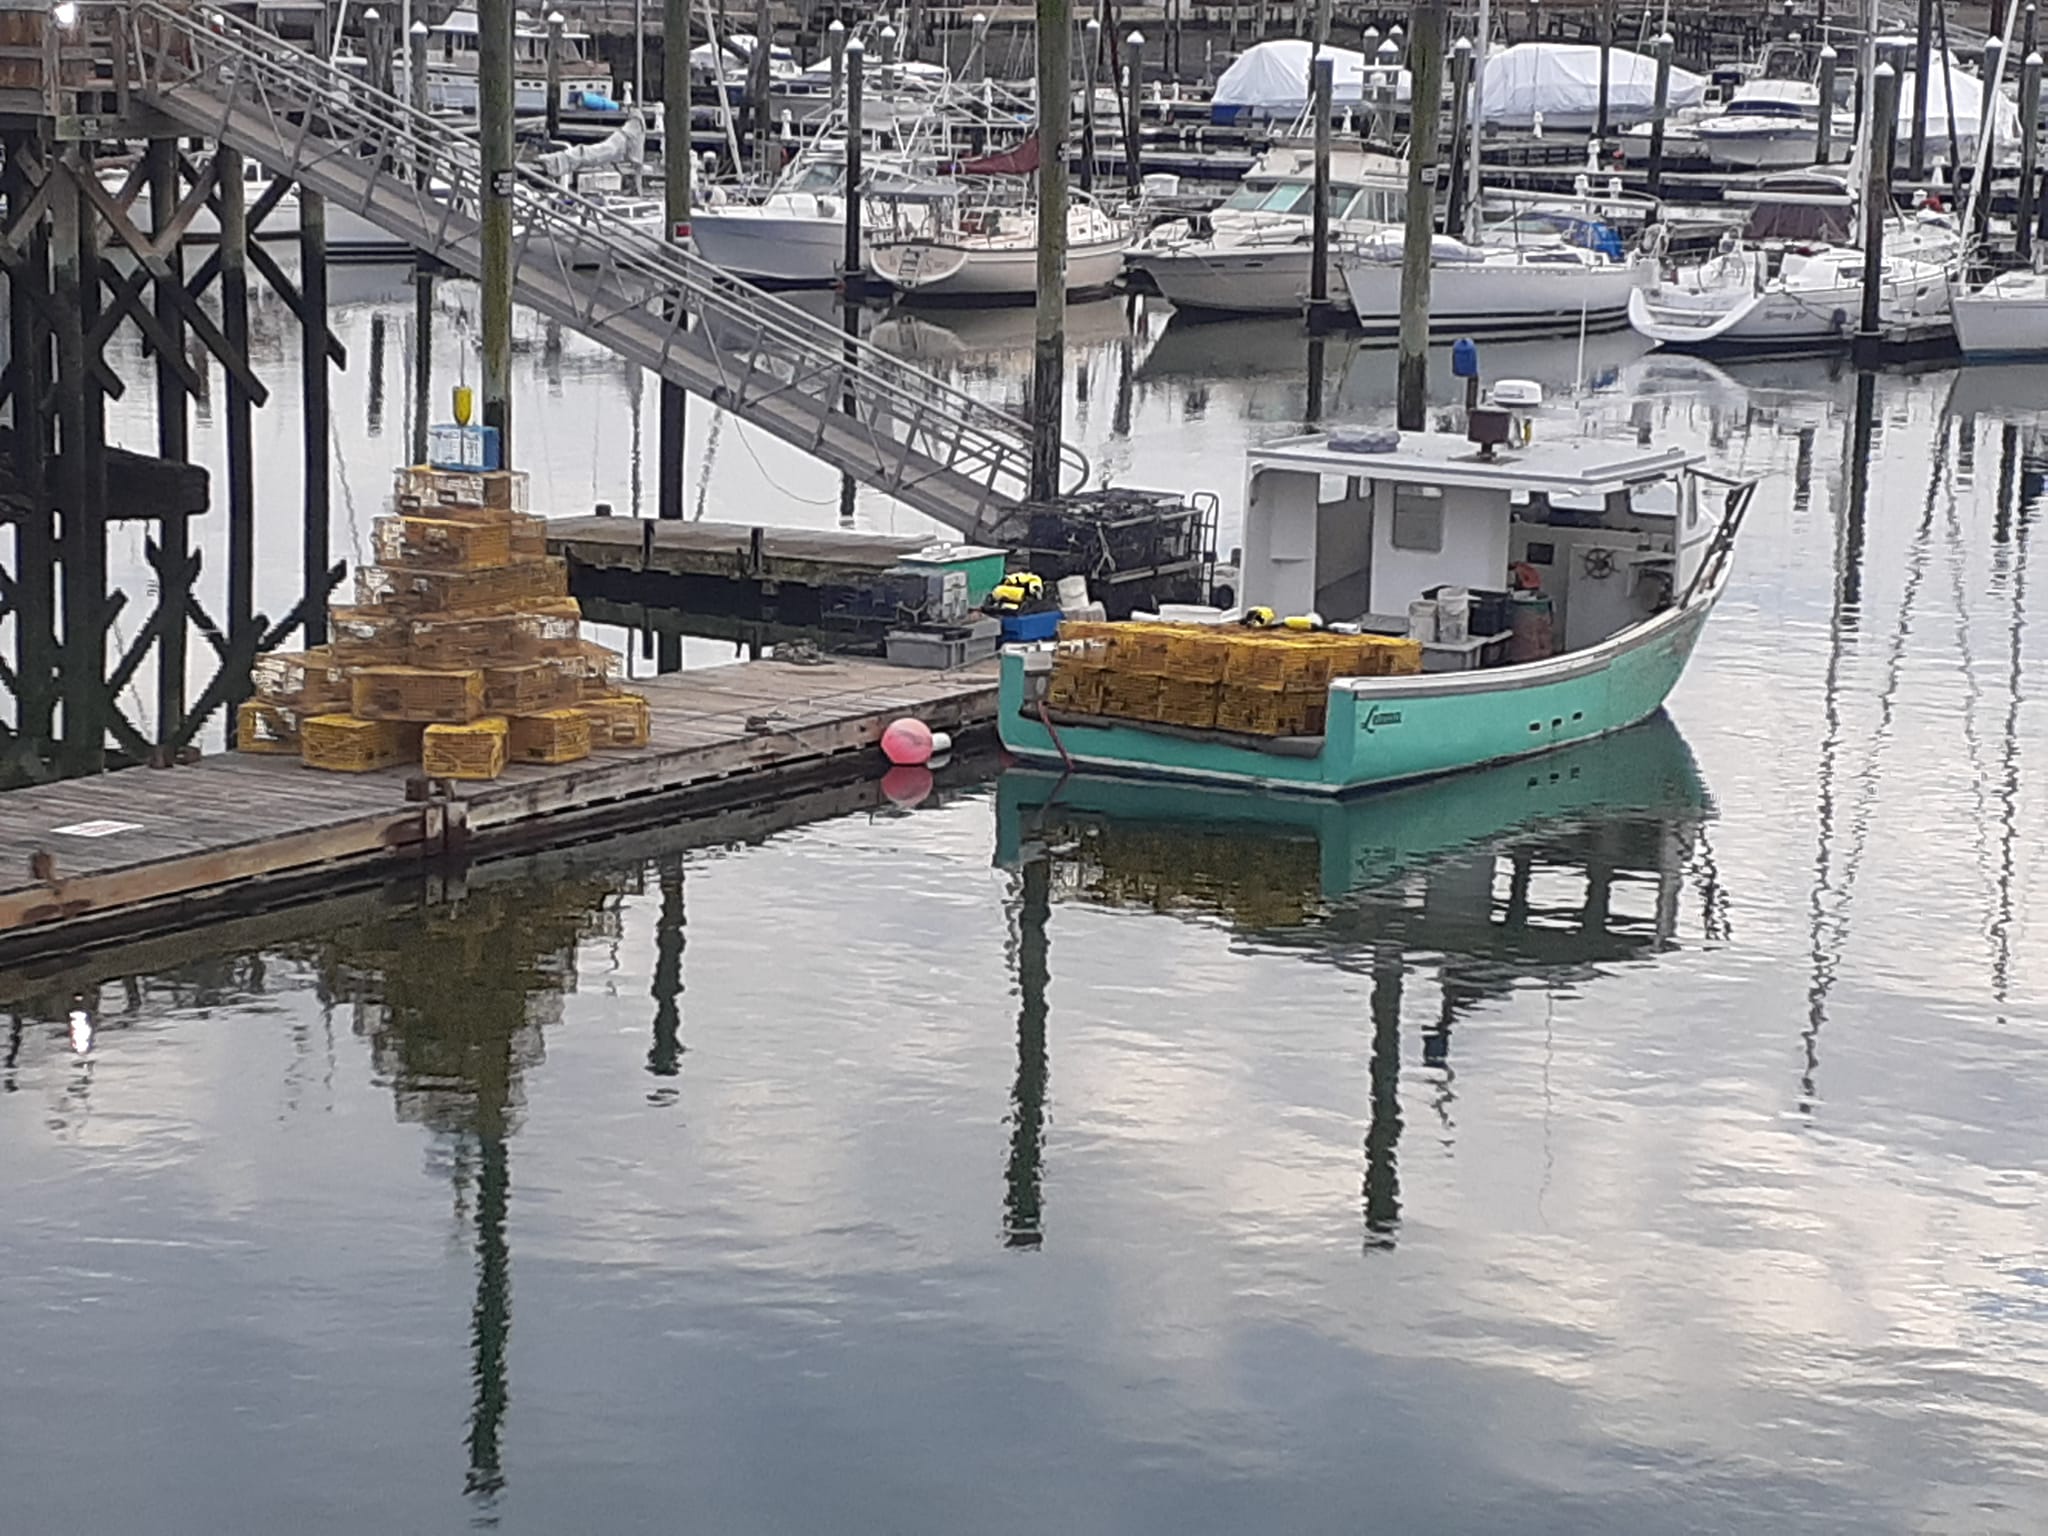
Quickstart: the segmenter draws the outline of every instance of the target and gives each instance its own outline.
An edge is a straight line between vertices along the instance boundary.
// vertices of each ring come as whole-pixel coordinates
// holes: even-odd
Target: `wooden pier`
[[[908,714],[957,734],[991,722],[998,678],[993,662],[946,673],[838,659],[809,664],[768,660],[686,672],[633,683],[651,705],[651,745],[556,767],[515,766],[491,783],[424,782],[415,766],[353,776],[305,769],[295,758],[230,753],[175,769],[130,769],[9,792],[0,826],[0,963],[16,964],[45,954],[335,892],[438,859],[533,849],[614,828],[761,798],[770,794],[883,771],[876,744],[887,722]]]

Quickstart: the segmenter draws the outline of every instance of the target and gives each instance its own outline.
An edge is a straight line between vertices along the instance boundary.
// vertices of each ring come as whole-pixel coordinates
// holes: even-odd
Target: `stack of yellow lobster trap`
[[[1155,724],[1260,736],[1320,735],[1324,730],[1329,683],[1339,677],[1404,675],[1420,672],[1420,647],[1412,640],[1382,636],[1192,624],[1067,622],[1061,625],[1047,701],[1054,710]]]
[[[493,779],[511,762],[564,763],[587,757],[592,750],[645,747],[649,723],[646,699],[617,690],[619,654],[582,639],[580,606],[567,594],[565,565],[545,552],[545,519],[526,513],[527,477],[513,471],[471,472],[418,467],[398,471],[394,514],[376,520],[376,564],[357,570],[353,602],[331,607],[329,645],[261,656],[253,669],[254,697],[239,707],[237,745],[246,752],[297,753],[308,766],[355,773],[414,761],[435,778]]]

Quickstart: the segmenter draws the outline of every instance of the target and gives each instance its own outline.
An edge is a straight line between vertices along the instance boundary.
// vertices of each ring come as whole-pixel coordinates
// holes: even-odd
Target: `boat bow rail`
[[[599,204],[520,166],[512,178],[515,299],[958,531],[967,532],[1020,504],[1029,489],[1030,424],[843,332],[840,328],[725,273],[677,244],[637,230]],[[127,59],[116,61],[137,96],[188,131],[214,138],[316,191],[471,278],[482,276],[483,169],[477,140],[380,92],[270,32],[212,10],[142,0],[116,10]],[[1067,489],[1086,483],[1087,459],[1070,446],[1061,451]]]

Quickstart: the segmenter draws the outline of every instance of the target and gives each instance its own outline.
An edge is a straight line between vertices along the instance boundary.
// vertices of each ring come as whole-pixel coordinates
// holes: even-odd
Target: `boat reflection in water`
[[[1682,896],[1690,876],[1699,879],[1706,939],[1721,935],[1725,910],[1705,832],[1713,808],[1688,745],[1662,713],[1629,730],[1521,762],[1337,801],[1010,768],[999,783],[997,864],[1018,871],[1019,1091],[1013,1125],[1030,1133],[1013,1158],[1007,1212],[1027,1209],[1034,1234],[1041,1213],[1036,1185],[1037,1094],[1044,1077],[1048,921],[1053,903],[1069,902],[1222,921],[1266,951],[1284,950],[1372,977],[1371,1105],[1362,1200],[1367,1245],[1390,1244],[1398,1224],[1400,1020],[1412,960],[1425,960],[1441,991],[1441,1006],[1422,1040],[1424,1065],[1448,1069],[1452,1025],[1461,1016],[1522,986],[1571,984],[1612,966],[1649,961],[1677,946]]]

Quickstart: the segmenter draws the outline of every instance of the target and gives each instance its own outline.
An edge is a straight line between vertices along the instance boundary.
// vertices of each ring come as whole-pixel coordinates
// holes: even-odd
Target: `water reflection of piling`
[[[656,933],[656,958],[651,992],[656,1003],[652,1042],[647,1059],[647,1071],[659,1079],[674,1079],[678,1074],[683,1048],[680,1042],[680,998],[683,990],[682,965],[686,945],[684,899],[684,870],[679,855],[662,860],[659,877],[660,897]],[[650,1094],[652,1101],[672,1103],[677,1093],[673,1085],[664,1085]]]
[[[1403,953],[1397,944],[1383,944],[1374,951],[1371,994],[1370,1113],[1365,1141],[1366,1166],[1363,1185],[1363,1206],[1366,1246],[1391,1247],[1400,1216],[1397,1150],[1402,1127],[1399,1101],[1400,1033],[1404,975]]]
[[[1018,987],[1017,1067],[1011,1107],[1011,1136],[1005,1174],[1004,1227],[1006,1247],[1035,1249],[1043,1242],[1042,1171],[1045,1101],[1048,1079],[1047,1034],[1049,971],[1048,926],[1051,896],[1051,862],[1042,856],[1026,860],[1019,872],[1014,916],[1013,957]]]

